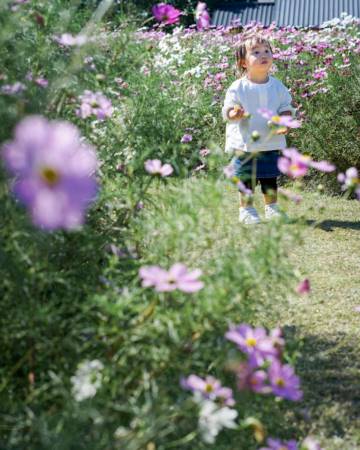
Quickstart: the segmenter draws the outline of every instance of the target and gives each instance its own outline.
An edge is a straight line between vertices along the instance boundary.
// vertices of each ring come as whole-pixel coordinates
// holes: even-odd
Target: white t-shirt
[[[223,119],[227,121],[226,130],[226,137],[225,152],[232,152],[237,149],[247,152],[278,150],[286,147],[286,140],[284,135],[269,136],[268,119],[262,117],[257,111],[260,108],[267,108],[277,114],[286,111],[290,111],[294,114],[294,109],[291,105],[292,98],[288,90],[281,81],[269,75],[269,80],[265,83],[261,84],[252,82],[245,77],[235,81],[227,90],[222,111]],[[240,105],[252,116],[248,119],[230,120],[227,115],[228,110],[236,105]],[[254,143],[251,137],[253,131],[257,131],[261,137]]]

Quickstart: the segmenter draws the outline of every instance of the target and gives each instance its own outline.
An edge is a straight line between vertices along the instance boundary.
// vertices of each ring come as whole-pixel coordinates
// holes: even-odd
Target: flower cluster
[[[275,396],[298,402],[302,397],[302,392],[300,389],[300,379],[295,375],[294,370],[290,365],[283,365],[281,362],[281,357],[284,344],[280,329],[273,329],[268,336],[266,329],[260,328],[253,328],[247,324],[243,324],[238,326],[231,326],[229,330],[225,335],[227,339],[235,343],[238,347],[248,358],[246,362],[240,364],[236,369],[236,373],[238,381],[238,386],[240,390],[249,389],[255,392],[265,394],[274,394]]]
[[[10,173],[15,177],[12,188],[17,198],[28,207],[34,224],[47,230],[53,230],[61,228],[70,229],[79,227],[84,222],[84,214],[90,202],[94,200],[97,190],[97,184],[95,178],[95,171],[97,167],[97,159],[93,149],[81,141],[81,137],[77,128],[68,122],[56,121],[50,122],[42,116],[31,116],[22,120],[16,127],[14,140],[5,144],[3,148],[3,155],[5,163]]]
[[[157,292],[169,292],[177,289],[184,292],[189,293],[196,292],[203,288],[204,284],[203,282],[198,280],[202,273],[199,268],[189,272],[186,266],[180,263],[176,263],[168,271],[158,266],[145,266],[140,269],[139,274],[142,279],[142,287],[154,287]]]

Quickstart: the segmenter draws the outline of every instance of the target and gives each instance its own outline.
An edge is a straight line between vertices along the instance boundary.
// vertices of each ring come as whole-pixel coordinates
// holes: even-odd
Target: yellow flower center
[[[207,384],[205,388],[205,391],[209,393],[213,391],[213,386],[211,384]]]
[[[254,347],[255,346],[257,342],[255,338],[251,337],[246,339],[246,344],[251,347]]]
[[[280,116],[276,115],[277,116],[272,116],[271,121],[274,123],[279,123],[281,119]]]
[[[284,379],[280,378],[279,377],[276,381],[276,385],[280,387],[284,387],[285,386],[285,382]]]
[[[45,183],[51,186],[53,186],[59,182],[60,176],[58,172],[52,168],[50,167],[43,167],[41,170],[41,176]]]

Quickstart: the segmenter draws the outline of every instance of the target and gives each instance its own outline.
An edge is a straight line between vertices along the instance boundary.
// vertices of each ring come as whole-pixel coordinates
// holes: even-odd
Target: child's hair
[[[247,51],[257,45],[267,45],[273,54],[273,51],[269,40],[264,37],[260,35],[253,35],[246,38],[242,41],[240,43],[237,47],[235,53],[236,63],[237,69],[240,75],[244,74],[245,69],[242,65],[243,62],[245,62]]]

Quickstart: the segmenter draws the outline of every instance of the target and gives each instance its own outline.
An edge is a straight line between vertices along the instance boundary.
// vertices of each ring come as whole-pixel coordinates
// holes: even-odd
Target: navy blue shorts
[[[255,157],[251,157],[252,154],[244,152],[244,154],[233,159],[233,163],[235,170],[235,175],[244,182],[252,179],[252,172],[255,164],[256,174],[256,179],[275,178],[281,174],[278,168],[278,160],[281,152],[277,150],[272,151],[265,151],[257,153]]]

